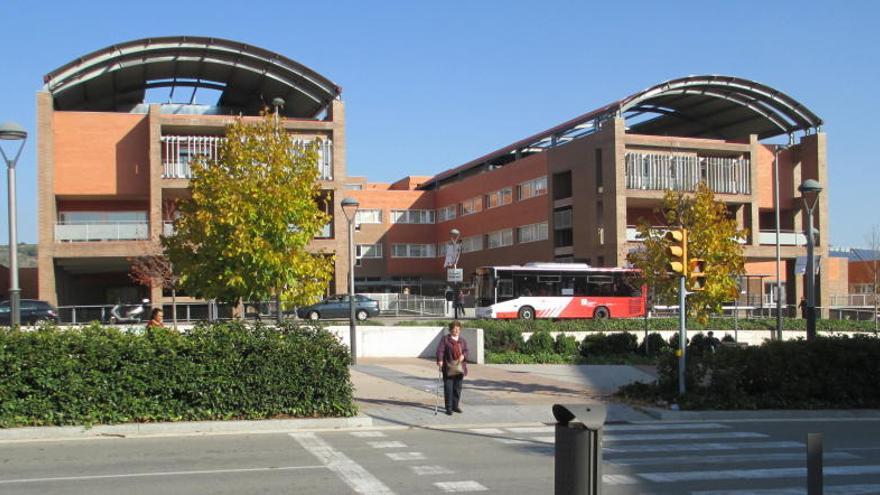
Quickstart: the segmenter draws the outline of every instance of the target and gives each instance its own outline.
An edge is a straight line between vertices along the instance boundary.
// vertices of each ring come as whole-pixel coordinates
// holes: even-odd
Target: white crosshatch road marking
[[[433,484],[448,493],[461,492],[465,492],[488,491],[488,488],[475,481],[460,481],[456,482],[438,482]]]
[[[475,433],[484,434],[502,434],[504,433],[501,429],[497,428],[476,428],[468,430]]]
[[[738,470],[671,472],[643,473],[635,473],[638,477],[651,481],[661,483],[695,481],[738,479],[804,478],[806,477],[807,471],[805,467],[797,468],[744,469]],[[864,465],[862,466],[824,466],[823,471],[823,476],[859,475],[880,474],[880,465]]]
[[[664,440],[691,440],[714,439],[732,439],[755,438],[767,438],[767,434],[751,432],[720,432],[716,433],[695,433],[641,434],[624,435],[616,434],[608,434],[603,436],[603,440],[607,442],[641,441]]]
[[[416,475],[437,475],[452,474],[455,472],[443,466],[437,465],[423,465],[419,466],[409,466]]]
[[[384,432],[376,431],[357,431],[355,432],[350,432],[350,435],[361,438],[371,438],[386,437],[386,434]]]
[[[784,441],[765,441],[763,442],[751,442],[735,443],[723,442],[701,443],[669,444],[616,445],[612,447],[604,447],[602,452],[611,453],[633,453],[662,452],[666,453],[670,452],[701,451],[705,450],[710,451],[737,450],[766,449],[802,449],[806,447],[802,442]]]
[[[385,453],[389,458],[396,461],[421,460],[425,460],[425,454],[418,452],[401,452],[397,453]]]
[[[620,474],[607,474],[602,476],[602,480],[603,484],[612,485],[628,485],[637,484],[638,480],[632,476]]]
[[[379,449],[394,448],[406,448],[406,444],[402,442],[398,441],[370,441],[366,443],[373,448]]]
[[[805,457],[803,452],[796,453],[766,453],[717,455],[711,456],[701,455],[679,456],[665,456],[642,458],[617,458],[606,456],[605,461],[610,464],[621,466],[652,465],[679,464],[721,464],[745,462],[780,461],[803,461]],[[828,453],[823,455],[823,460],[849,460],[860,459],[860,457],[852,454],[840,452],[842,453]]]
[[[602,428],[607,432],[630,431],[656,431],[683,430],[727,429],[730,427],[717,423],[674,423],[672,424],[633,424],[607,425]]]
[[[690,495],[806,495],[806,489],[802,487],[787,487],[789,488],[767,489],[727,490],[692,491]],[[851,485],[825,485],[822,492],[826,495],[873,495],[880,494],[880,484],[853,484]]]
[[[0,480],[0,485],[5,484],[20,484],[50,482],[67,481],[82,481],[108,479],[151,477],[208,475],[252,473],[314,469],[326,469],[327,467],[323,465],[316,465],[314,466],[290,466],[259,468],[224,469],[214,470],[170,471],[156,472],[134,473],[104,475],[91,475],[62,477],[28,478],[12,479]]]
[[[555,431],[555,427],[551,426],[543,426],[541,427],[517,427],[507,428],[507,430],[513,433],[551,433]]]
[[[290,434],[302,447],[317,458],[357,493],[373,495],[394,495],[394,493],[378,479],[361,466],[341,452],[336,450],[314,433],[308,432],[299,432]]]

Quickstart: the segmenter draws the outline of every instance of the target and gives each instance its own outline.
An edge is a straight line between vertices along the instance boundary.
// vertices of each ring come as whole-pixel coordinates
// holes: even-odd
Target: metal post
[[[686,298],[685,277],[681,275],[679,286],[679,318],[680,322],[679,337],[679,351],[680,355],[679,360],[678,374],[679,388],[679,395],[684,395],[686,390],[685,383],[686,346]]]
[[[7,169],[8,191],[9,233],[10,288],[9,292],[11,315],[11,326],[15,327],[20,325],[20,290],[18,276],[17,237],[16,185],[15,178],[15,162],[9,162]]]
[[[822,433],[808,433],[807,438],[807,495],[823,495],[823,460]]]
[[[807,299],[806,303],[807,307],[806,336],[808,341],[814,340],[816,336],[815,294],[815,278],[814,255],[813,223],[812,208],[807,208],[807,215],[808,230],[807,235],[807,261],[806,265],[807,285]]]
[[[351,358],[353,366],[357,364],[357,347],[356,334],[355,311],[354,299],[355,297],[354,269],[355,259],[354,229],[355,215],[349,218],[349,245],[350,249],[349,256],[349,280],[350,332],[350,342]]]
[[[780,226],[780,208],[779,185],[779,167],[778,163],[779,157],[780,147],[776,147],[774,162],[774,200],[775,220],[776,240],[775,245],[776,267],[776,332],[775,339],[782,342],[781,290],[781,277],[780,270],[781,258],[780,237],[781,233]]]

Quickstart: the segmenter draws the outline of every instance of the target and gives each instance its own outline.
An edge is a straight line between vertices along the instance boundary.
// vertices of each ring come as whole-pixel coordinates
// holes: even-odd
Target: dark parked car
[[[46,301],[26,299],[20,300],[20,320],[22,325],[32,325],[44,321],[58,323],[58,317],[57,310]],[[0,302],[0,326],[6,326],[10,325],[11,319],[11,311],[9,300]]]
[[[350,303],[348,295],[336,295],[325,299],[315,304],[297,309],[297,316],[301,318],[314,320],[332,318],[348,318],[350,314]],[[377,316],[380,312],[378,301],[366,297],[361,295],[355,295],[355,318],[362,321],[368,318]]]

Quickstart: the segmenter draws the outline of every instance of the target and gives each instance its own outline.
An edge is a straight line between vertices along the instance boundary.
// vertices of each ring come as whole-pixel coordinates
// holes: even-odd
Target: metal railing
[[[750,194],[750,160],[746,158],[714,157],[710,156],[653,154],[636,152],[627,152],[625,156],[626,178],[626,187],[630,189],[657,190],[695,191],[698,184],[704,181],[714,193],[738,194]]]
[[[873,294],[839,294],[837,295],[831,295],[831,306],[846,307],[873,307],[875,295]]]
[[[791,231],[780,231],[779,240],[780,245],[789,246],[799,246],[806,245],[806,236],[802,233]],[[775,231],[759,231],[759,244],[764,245],[776,245],[776,235]]]
[[[215,136],[191,136],[167,135],[161,137],[163,172],[162,178],[172,178],[193,179],[193,174],[189,163],[197,156],[203,156],[210,162],[215,162],[219,157],[219,150],[226,138]],[[318,155],[317,165],[319,172],[319,180],[333,180],[333,163],[332,140],[328,139],[322,139],[317,151]],[[293,142],[298,145],[310,145],[311,140],[298,139]]]
[[[59,323],[66,324],[87,324],[95,321],[105,323],[110,323],[110,310],[114,305],[108,304],[106,305],[73,305],[57,307]],[[177,302],[177,322],[188,322],[208,320],[211,313],[210,305],[214,304],[218,320],[231,319],[234,306],[225,304],[206,302]],[[165,324],[172,324],[172,303],[162,303]],[[146,324],[149,318],[149,309],[141,317],[141,323]],[[134,305],[125,305],[126,309]]]
[[[149,227],[147,222],[93,222],[89,223],[55,223],[55,242],[62,242],[118,241],[131,240],[145,240],[149,238]]]
[[[445,298],[435,298],[417,295],[393,293],[363,293],[361,294],[379,302],[379,306],[383,316],[431,316],[440,317],[445,316],[447,309],[447,302]]]

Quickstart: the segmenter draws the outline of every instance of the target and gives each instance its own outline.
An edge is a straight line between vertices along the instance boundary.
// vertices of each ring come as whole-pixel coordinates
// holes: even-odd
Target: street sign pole
[[[679,354],[680,352],[678,371],[679,395],[685,395],[685,375],[686,353],[686,299],[685,276],[681,276],[679,286],[679,318],[680,322],[679,335]]]

